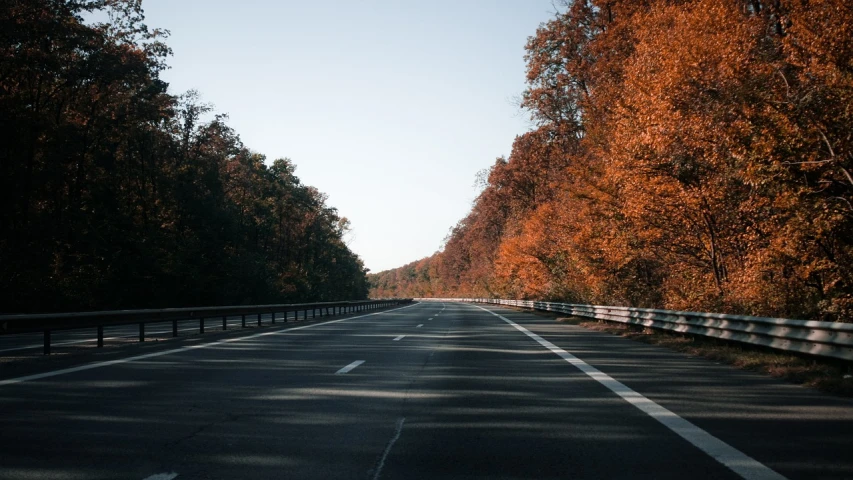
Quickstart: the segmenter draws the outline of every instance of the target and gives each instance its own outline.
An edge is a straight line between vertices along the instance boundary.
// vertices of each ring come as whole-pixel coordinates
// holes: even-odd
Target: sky
[[[328,195],[328,203],[352,223],[347,245],[376,273],[429,256],[440,249],[451,228],[467,214],[477,193],[476,173],[491,166],[498,157],[510,155],[513,139],[531,128],[528,114],[517,106],[525,85],[524,45],[540,23],[554,17],[553,0],[326,0],[143,0],[147,26],[171,31],[166,43],[173,49],[170,68],[161,75],[175,95],[194,88],[219,113],[228,113],[229,123],[247,147],[272,159],[287,157],[294,161],[298,178]]]

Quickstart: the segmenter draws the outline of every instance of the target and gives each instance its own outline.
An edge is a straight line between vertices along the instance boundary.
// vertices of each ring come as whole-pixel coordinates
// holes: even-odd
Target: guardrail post
[[[50,355],[51,347],[51,331],[49,330],[45,330],[44,333],[44,346],[43,351],[44,355]]]
[[[272,311],[274,312],[271,312],[271,323],[274,324],[276,323],[276,312]]]
[[[316,318],[316,308],[312,307],[312,319],[315,318]]]
[[[139,339],[140,343],[145,341],[145,323],[140,321],[139,326]]]
[[[227,330],[227,316],[223,316],[222,319],[222,329],[223,331]]]
[[[258,313],[257,318],[257,323],[259,327],[262,325],[262,314],[260,313]]]
[[[97,329],[97,347],[102,349],[103,345],[103,326],[98,326]]]
[[[205,325],[205,320],[204,318],[200,318],[199,323],[199,327],[200,333],[204,333]]]
[[[246,315],[244,314],[242,315],[241,316],[241,324],[242,328],[246,328]]]
[[[177,337],[178,335],[178,320],[173,320],[172,323],[172,333],[173,337]]]

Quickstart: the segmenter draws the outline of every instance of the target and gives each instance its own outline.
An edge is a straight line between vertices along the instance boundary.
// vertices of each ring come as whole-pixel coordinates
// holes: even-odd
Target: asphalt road
[[[639,478],[660,479],[770,479],[853,478],[853,402],[673,352],[508,309],[460,304],[425,303],[359,316],[155,342],[0,365],[0,479],[241,479],[246,478],[345,479],[557,479]]]

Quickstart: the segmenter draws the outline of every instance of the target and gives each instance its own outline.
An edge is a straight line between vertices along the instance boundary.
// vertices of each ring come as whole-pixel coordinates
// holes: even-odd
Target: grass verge
[[[758,346],[723,341],[713,338],[652,329],[614,322],[599,321],[582,318],[570,318],[569,322],[591,330],[610,333],[644,343],[661,346],[687,354],[706,358],[746,370],[758,372],[833,394],[853,398],[853,365],[846,362],[777,351]],[[557,321],[567,321],[559,317]]]
[[[705,358],[746,370],[757,372],[832,394],[845,397],[853,398],[853,363],[774,350],[759,346],[724,341],[713,338],[654,329],[615,322],[601,321],[580,317],[561,317],[548,312],[532,311],[536,314],[553,318],[560,322],[577,325],[587,329],[621,336],[636,341],[664,347],[690,355]],[[529,312],[532,310],[520,309]]]

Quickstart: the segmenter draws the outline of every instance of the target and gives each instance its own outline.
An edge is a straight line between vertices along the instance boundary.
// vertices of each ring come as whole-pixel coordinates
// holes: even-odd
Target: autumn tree
[[[316,189],[300,184],[291,161],[281,160],[268,166],[265,158],[244,146],[223,115],[215,113],[194,91],[180,96],[170,95],[160,76],[169,53],[163,32],[146,28],[140,0],[9,0],[0,5],[0,251],[0,311],[11,312],[308,301],[366,297],[367,289],[364,265],[342,242],[344,223]],[[87,23],[83,17],[107,20]]]
[[[853,103],[853,6],[842,0],[623,0],[578,0],[566,3],[553,19],[541,25],[527,43],[527,89],[521,98],[536,127],[516,139],[510,158],[496,162],[470,214],[453,230],[443,249],[427,261],[438,266],[428,281],[443,285],[447,295],[486,295],[845,320],[853,314],[853,247],[853,186],[849,104]],[[372,279],[393,277],[382,272]]]

